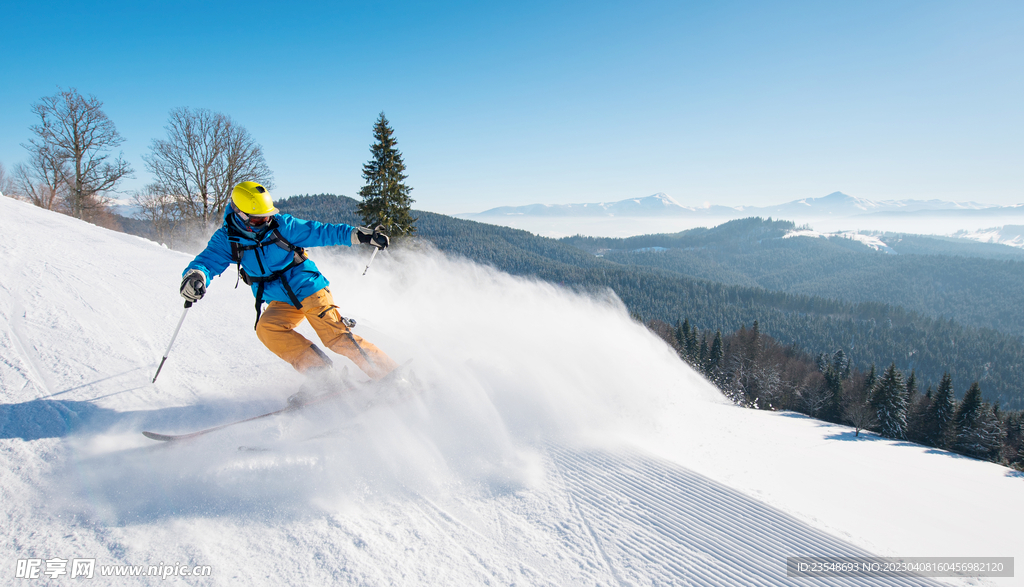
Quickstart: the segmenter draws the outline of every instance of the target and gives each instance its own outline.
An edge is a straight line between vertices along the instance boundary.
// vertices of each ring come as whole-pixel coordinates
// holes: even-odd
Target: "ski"
[[[348,423],[328,429],[302,439],[297,442],[308,442],[332,437],[346,432],[352,429],[352,420],[365,413],[378,407],[387,406],[396,406],[415,397],[417,393],[405,391],[400,393],[380,395],[367,400],[360,405],[347,417]],[[241,452],[270,452],[276,450],[265,446],[247,445],[240,445],[237,450]]]
[[[283,408],[262,414],[189,433],[175,435],[165,434],[149,431],[141,432],[144,436],[153,440],[165,442],[173,442],[191,439],[230,427],[299,410],[326,402],[338,397],[359,387],[355,384],[346,382],[343,388],[324,393],[299,404],[289,405]],[[372,381],[366,384],[367,387],[378,387],[391,381],[398,376],[411,361],[405,363],[378,381]],[[372,407],[376,403],[372,398],[367,407]]]
[[[194,432],[176,435],[163,434],[149,431],[142,431],[143,435],[153,440],[168,442],[190,439],[230,427],[290,412],[298,410],[328,401],[351,389],[351,386],[346,388],[325,393],[300,404],[292,405],[276,410],[255,416],[223,424]]]

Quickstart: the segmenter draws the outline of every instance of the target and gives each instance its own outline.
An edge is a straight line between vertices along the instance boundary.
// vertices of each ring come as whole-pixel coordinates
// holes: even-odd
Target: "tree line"
[[[162,242],[185,238],[220,216],[234,185],[246,179],[273,187],[273,175],[265,160],[263,149],[244,127],[226,115],[203,108],[179,107],[170,111],[165,138],[154,139],[143,158],[146,170],[152,174],[153,181],[133,194],[132,201],[142,212],[151,232]],[[83,95],[73,87],[44,98],[31,106],[38,123],[29,127],[32,137],[23,146],[29,154],[27,162],[18,164],[10,175],[0,168],[0,193],[29,201],[38,206],[113,228],[109,212],[110,196],[125,179],[134,178],[135,170],[116,149],[125,141],[103,109],[103,103],[93,95]]]
[[[273,175],[261,146],[243,126],[226,114],[203,108],[178,107],[170,110],[165,138],[153,139],[142,161],[154,180],[132,195],[132,203],[139,208],[141,217],[118,224],[108,212],[109,196],[126,179],[134,177],[134,170],[121,153],[113,154],[124,140],[96,97],[71,88],[43,98],[31,108],[39,122],[29,127],[33,137],[23,146],[30,154],[27,162],[18,164],[11,174],[0,164],[0,193],[28,201],[43,208],[64,213],[111,228],[144,231],[148,237],[171,246],[191,242],[212,224],[219,224],[234,186],[243,181],[256,181],[271,191],[274,187]],[[405,165],[392,129],[382,111],[375,125],[371,159],[364,166],[361,211],[366,224],[382,225],[392,233],[413,234],[413,219],[409,216],[411,188],[405,185]]]
[[[728,335],[692,327],[688,318],[671,326],[663,321],[650,321],[647,326],[672,346],[682,358],[722,391],[724,395],[737,404],[756,409],[796,411],[821,420],[854,427],[856,437],[864,429],[888,438],[909,441],[1024,470],[1024,412],[1002,410],[999,404],[984,401],[978,381],[973,382],[958,402],[949,372],[944,373],[936,385],[929,384],[924,391],[915,371],[904,373],[892,363],[880,373],[873,364],[866,372],[852,367],[848,354],[841,349],[813,355],[792,345],[784,345],[762,331],[756,320],[749,330],[745,325]]]

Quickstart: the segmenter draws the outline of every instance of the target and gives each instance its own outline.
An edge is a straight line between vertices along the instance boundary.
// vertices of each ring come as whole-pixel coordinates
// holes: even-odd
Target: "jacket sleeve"
[[[302,247],[310,247],[340,245],[351,246],[351,242],[353,227],[346,224],[328,224],[315,221],[300,219],[285,215],[279,215],[280,229],[283,237],[294,245]]]
[[[212,278],[219,275],[232,264],[231,247],[227,237],[227,231],[222,227],[215,232],[205,248],[185,269],[183,275],[193,269],[198,269],[204,272],[208,286]]]

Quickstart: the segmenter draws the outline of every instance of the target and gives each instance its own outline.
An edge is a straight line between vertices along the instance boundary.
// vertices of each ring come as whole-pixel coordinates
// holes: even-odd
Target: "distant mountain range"
[[[549,216],[596,217],[605,216],[654,217],[689,215],[707,210],[682,206],[671,197],[663,193],[659,193],[647,197],[628,199],[610,203],[572,204],[563,204],[557,205],[541,204],[513,207],[506,206],[491,209],[478,214],[482,216]],[[715,205],[712,209],[719,210],[724,213],[735,213],[736,209]]]
[[[498,207],[476,214],[463,214],[459,217],[481,219],[501,217],[691,217],[737,218],[755,216],[792,219],[846,217],[873,214],[896,215],[909,214],[966,214],[998,212],[1024,216],[1024,206],[989,206],[974,202],[950,202],[939,200],[896,200],[876,201],[850,196],[838,191],[823,197],[795,200],[784,204],[764,207],[711,205],[706,207],[691,207],[682,205],[664,193],[607,203],[511,206]]]

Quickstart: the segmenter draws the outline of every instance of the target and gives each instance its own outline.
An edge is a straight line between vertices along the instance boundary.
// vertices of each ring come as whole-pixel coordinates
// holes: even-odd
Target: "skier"
[[[375,229],[302,220],[279,212],[266,189],[256,182],[244,181],[234,188],[220,228],[213,234],[206,247],[184,270],[179,293],[188,301],[195,302],[202,298],[211,279],[219,275],[233,263],[238,265],[239,278],[251,287],[256,299],[256,334],[265,346],[300,372],[311,375],[327,373],[333,362],[319,347],[294,330],[304,319],[308,320],[326,347],[350,359],[372,379],[380,379],[397,367],[396,363],[374,345],[353,334],[336,306],[327,280],[308,257],[303,248],[317,246],[365,244],[384,250],[390,243],[381,226]],[[268,301],[266,311],[262,310],[263,302]]]

